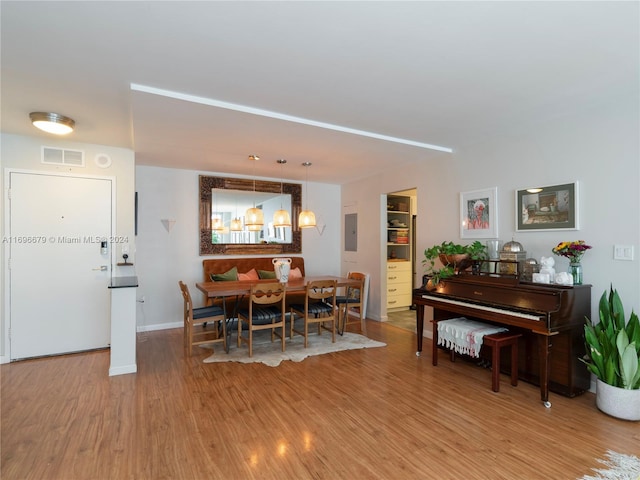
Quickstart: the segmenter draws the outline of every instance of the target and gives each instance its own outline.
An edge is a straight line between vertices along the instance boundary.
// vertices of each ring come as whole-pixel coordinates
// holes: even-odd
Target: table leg
[[[416,327],[417,335],[417,348],[416,355],[419,356],[421,355],[423,342],[424,318],[424,305],[418,303],[416,306],[416,315],[417,329]]]

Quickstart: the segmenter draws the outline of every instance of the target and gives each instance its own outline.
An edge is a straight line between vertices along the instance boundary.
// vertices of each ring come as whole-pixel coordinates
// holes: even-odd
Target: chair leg
[[[343,312],[344,312],[343,306],[339,304],[338,307],[338,332],[341,336],[342,335],[344,334],[345,326],[345,322],[346,320]]]
[[[331,329],[332,339],[332,343],[335,343],[336,339],[336,318],[335,315],[331,321]]]
[[[290,321],[289,338],[291,339],[293,338],[294,330],[295,315],[292,310],[290,314]]]
[[[225,352],[228,353],[227,337],[226,332],[226,320],[224,319],[219,321],[219,324],[220,322],[222,328],[223,342],[222,342]]]
[[[517,386],[518,382],[518,343],[517,339],[511,346],[511,386]]]

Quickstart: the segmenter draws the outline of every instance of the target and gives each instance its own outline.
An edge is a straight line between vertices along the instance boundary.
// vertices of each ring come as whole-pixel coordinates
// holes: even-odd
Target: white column
[[[136,355],[136,288],[138,284],[137,277],[114,277],[109,288],[111,292],[111,342],[110,353],[111,361],[109,371],[109,376],[132,373],[137,372]]]

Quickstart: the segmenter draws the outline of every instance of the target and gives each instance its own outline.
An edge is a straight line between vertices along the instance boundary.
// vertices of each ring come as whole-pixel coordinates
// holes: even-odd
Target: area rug
[[[278,337],[272,344],[269,331],[258,332],[254,335],[253,356],[249,358],[247,345],[243,344],[239,349],[236,345],[235,336],[232,338],[229,353],[225,354],[223,350],[217,347],[214,354],[204,359],[203,363],[226,362],[234,362],[249,363],[260,362],[269,366],[276,367],[283,361],[288,360],[301,363],[307,357],[348,350],[381,347],[385,347],[385,343],[372,340],[362,335],[345,332],[343,336],[336,334],[336,343],[331,343],[331,334],[323,333],[322,335],[310,334],[308,338],[308,347],[304,349],[304,338],[298,335],[286,340],[286,351],[282,353]]]
[[[579,480],[640,480],[640,458],[633,455],[628,455],[617,453],[609,450],[606,455],[609,459],[599,459],[598,461],[608,468],[600,469],[591,469],[597,474],[584,476]]]

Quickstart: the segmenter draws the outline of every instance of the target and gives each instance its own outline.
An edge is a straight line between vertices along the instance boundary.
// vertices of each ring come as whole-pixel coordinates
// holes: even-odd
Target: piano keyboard
[[[506,314],[529,320],[540,321],[542,320],[540,316],[528,314],[521,312],[512,310],[495,308],[479,304],[472,303],[459,301],[446,298],[441,298],[439,297],[436,299],[432,296],[423,295],[423,297],[428,299],[451,304],[469,307],[486,311],[503,314]]]

